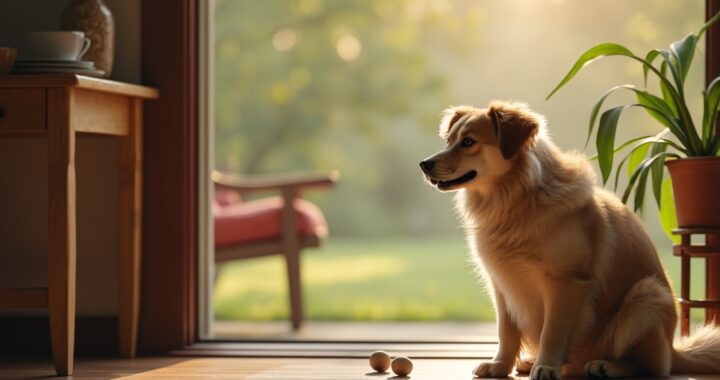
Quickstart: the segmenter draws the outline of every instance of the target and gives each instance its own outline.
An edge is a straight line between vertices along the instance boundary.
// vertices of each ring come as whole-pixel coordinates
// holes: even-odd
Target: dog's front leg
[[[510,316],[505,303],[504,297],[496,290],[495,293],[496,315],[499,339],[499,344],[498,351],[492,361],[482,363],[475,368],[474,375],[478,377],[506,377],[512,369],[519,353],[521,341],[520,332],[517,326]]]
[[[577,335],[578,323],[590,290],[590,282],[567,277],[559,278],[547,275],[544,280],[543,298],[544,310],[544,319],[537,358],[530,374],[530,380],[559,380],[561,367],[567,362],[570,346]]]

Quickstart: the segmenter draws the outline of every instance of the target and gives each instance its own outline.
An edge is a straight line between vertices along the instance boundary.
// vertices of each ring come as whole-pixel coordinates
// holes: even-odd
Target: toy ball
[[[408,375],[412,372],[413,366],[412,361],[408,358],[404,356],[400,356],[393,359],[391,364],[392,370],[396,375],[403,377]]]
[[[389,355],[384,351],[376,351],[371,354],[369,359],[370,365],[375,371],[380,372],[385,372],[390,366],[391,359]]]

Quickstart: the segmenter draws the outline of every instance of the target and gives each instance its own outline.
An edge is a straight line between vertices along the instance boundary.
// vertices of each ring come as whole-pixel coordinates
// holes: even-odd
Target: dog
[[[515,367],[517,373],[528,373],[531,380],[559,379],[563,376],[585,376],[595,378],[642,376],[666,376],[672,373],[720,373],[720,329],[705,325],[673,347],[673,340],[677,317],[671,287],[651,241],[635,214],[612,193],[596,186],[596,175],[588,159],[580,153],[560,151],[547,135],[544,118],[522,103],[494,101],[486,108],[459,106],[446,109],[439,126],[439,134],[447,143],[446,148],[422,161],[420,166],[427,182],[442,192],[455,192],[456,209],[463,223],[472,257],[494,303],[499,339],[498,352],[492,360],[480,364],[473,370],[476,377],[507,377]]]

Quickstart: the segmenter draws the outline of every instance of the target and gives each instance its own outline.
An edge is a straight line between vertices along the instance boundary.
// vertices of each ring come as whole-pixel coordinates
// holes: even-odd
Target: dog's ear
[[[457,107],[449,107],[445,109],[442,113],[442,117],[441,121],[439,125],[439,133],[440,137],[446,140],[450,133],[452,126],[461,118],[466,115],[470,112],[470,108],[465,106],[459,106]]]
[[[526,106],[517,104],[495,103],[491,103],[488,110],[488,114],[493,124],[503,158],[509,160],[515,156],[519,151],[533,142],[539,128],[540,122],[538,115],[529,110]]]

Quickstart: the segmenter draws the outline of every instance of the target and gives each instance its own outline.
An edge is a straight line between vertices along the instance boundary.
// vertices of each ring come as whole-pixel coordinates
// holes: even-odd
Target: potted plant
[[[610,108],[602,112],[597,127],[596,141],[597,153],[603,184],[607,184],[609,178],[612,173],[614,157],[622,151],[628,151],[615,170],[615,190],[623,166],[627,163],[630,176],[622,198],[627,203],[634,189],[634,209],[638,211],[643,206],[647,183],[651,183],[653,193],[661,213],[661,221],[667,232],[677,209],[677,224],[684,227],[720,226],[720,156],[720,134],[716,125],[720,100],[720,78],[715,78],[703,92],[703,108],[701,124],[694,121],[685,99],[684,84],[692,63],[697,43],[706,30],[720,18],[719,12],[699,30],[671,44],[668,49],[653,49],[643,57],[637,56],[624,46],[613,43],[603,43],[593,47],[580,56],[568,73],[548,96],[547,100],[567,83],[585,66],[593,60],[607,56],[623,56],[638,62],[642,67],[645,83],[644,90],[631,85],[621,85],[612,88],[599,98],[591,110],[587,143],[592,134],[603,103],[610,94],[620,90],[633,92],[637,102]],[[641,107],[663,127],[658,134],[635,137],[615,147],[615,136],[619,118],[622,112],[630,107]],[[647,79],[650,72],[659,80],[659,94],[655,95],[647,90]],[[670,171],[670,178],[664,179],[664,166]],[[668,194],[673,189],[675,208],[672,197]]]

